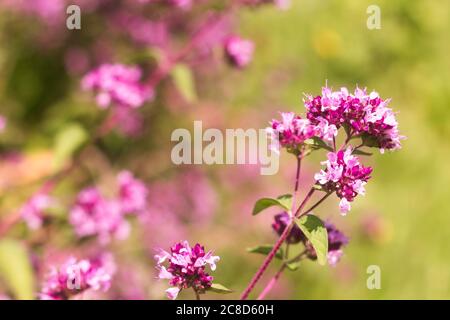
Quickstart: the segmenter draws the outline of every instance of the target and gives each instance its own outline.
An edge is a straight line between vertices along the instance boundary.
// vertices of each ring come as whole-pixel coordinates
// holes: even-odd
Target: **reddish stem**
[[[290,232],[294,224],[294,220],[293,219],[289,226],[285,228],[285,229],[275,244],[271,251],[266,257],[263,263],[254,276],[248,286],[244,291],[241,296],[241,300],[247,299],[250,293],[254,288],[256,284],[260,279],[275,256],[279,249],[286,239]],[[315,190],[315,189],[311,188],[311,189],[308,193],[295,213],[294,217],[301,216],[299,214],[311,197]]]
[[[271,290],[276,283],[279,278],[283,272],[286,267],[286,263],[285,265],[284,263],[275,275],[269,282],[267,285],[260,294],[257,299],[258,300],[263,300],[265,297]]]

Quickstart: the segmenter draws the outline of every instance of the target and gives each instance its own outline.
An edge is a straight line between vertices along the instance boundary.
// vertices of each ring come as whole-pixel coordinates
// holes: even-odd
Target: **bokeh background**
[[[83,29],[70,31],[65,28],[65,4],[46,7],[46,14],[12,6],[10,1],[0,1],[0,112],[8,121],[0,138],[0,224],[5,223],[46,178],[76,159],[77,167],[52,191],[59,203],[58,209],[51,211],[52,223],[34,232],[19,220],[0,240],[0,295],[11,298],[32,298],[39,292],[45,270],[61,255],[85,256],[98,248],[90,241],[76,238],[66,218],[77,194],[84,187],[96,184],[106,195],[115,193],[114,180],[119,170],[128,169],[149,185],[149,213],[143,217],[131,217],[132,231],[127,240],[111,242],[107,249],[114,254],[118,268],[111,290],[100,298],[119,299],[161,299],[168,284],[155,280],[154,248],[160,246],[165,248],[182,239],[201,243],[222,257],[213,277],[236,292],[225,298],[237,298],[261,263],[263,256],[247,253],[245,249],[262,243],[274,243],[276,237],[270,226],[276,209],[252,218],[251,209],[258,198],[292,192],[296,161],[284,153],[281,158],[280,171],[276,176],[260,176],[258,167],[247,165],[208,166],[204,165],[175,166],[170,159],[172,129],[193,127],[193,120],[203,120],[203,127],[226,128],[264,128],[279,111],[303,112],[302,93],[318,94],[325,83],[335,88],[359,86],[377,90],[382,97],[392,97],[391,107],[397,111],[401,133],[407,137],[401,150],[365,159],[374,169],[373,178],[367,186],[367,196],[357,199],[348,217],[339,216],[336,198],[330,199],[315,212],[323,218],[328,218],[348,234],[351,240],[340,263],[335,268],[324,267],[306,260],[297,271],[284,274],[269,298],[281,299],[450,299],[450,251],[448,247],[450,158],[450,42],[450,1],[293,0],[289,10],[277,10],[274,6],[240,7],[234,10],[228,21],[234,32],[255,42],[255,50],[252,62],[244,69],[233,68],[223,58],[222,50],[216,47],[208,54],[186,62],[193,78],[187,86],[195,95],[183,96],[170,76],[158,84],[156,98],[138,110],[142,126],[137,134],[128,135],[115,129],[74,153],[67,154],[63,146],[78,138],[66,133],[69,126],[92,138],[107,116],[107,111],[97,108],[92,95],[80,89],[80,78],[101,62],[138,64],[149,73],[156,67],[158,43],[145,37],[145,29],[135,37],[110,16],[116,8],[125,8],[150,20],[164,19],[166,12],[147,3],[145,9],[137,9],[128,1],[113,1],[108,5],[81,3]],[[177,19],[188,22],[170,30],[169,37],[178,47],[210,8],[202,2],[201,7],[175,13]],[[325,154],[317,153],[304,163],[301,189],[304,195]],[[366,8],[373,3],[381,7],[381,30],[368,30]],[[366,285],[368,265],[378,265],[381,269],[381,290],[369,290]],[[193,299],[191,292],[184,292],[180,298]],[[220,299],[225,297],[209,293],[207,297]],[[265,279],[277,270],[274,264]],[[23,255],[10,248],[23,248]]]

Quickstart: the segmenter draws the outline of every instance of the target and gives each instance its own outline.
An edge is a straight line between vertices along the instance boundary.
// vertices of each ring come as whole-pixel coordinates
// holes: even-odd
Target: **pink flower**
[[[341,250],[337,250],[333,251],[329,251],[327,255],[327,260],[329,265],[334,266],[339,262],[343,254],[343,251]]]
[[[374,91],[369,94],[367,94],[365,89],[356,88],[354,94],[350,94],[347,88],[343,88],[339,91],[332,91],[329,87],[324,87],[321,95],[314,97],[306,95],[305,106],[307,110],[307,118],[314,124],[324,128],[328,125],[335,127],[326,132],[323,137],[329,138],[334,135],[336,130],[344,126],[349,136],[356,137],[361,137],[364,145],[371,147],[378,147],[382,153],[385,149],[390,150],[400,149],[401,145],[399,141],[405,138],[399,135],[398,126],[394,113],[391,109],[387,107],[389,100],[384,100],[379,97],[378,93]]]
[[[254,49],[254,44],[252,41],[243,39],[237,36],[229,36],[225,41],[225,52],[231,63],[240,68],[247,66],[251,61],[253,57]]]
[[[124,213],[141,213],[147,209],[147,202],[148,190],[144,183],[136,178],[128,171],[123,171],[119,173],[117,178],[119,187],[119,200],[121,208]]]
[[[106,291],[110,288],[112,276],[111,270],[99,260],[78,260],[72,256],[65,263],[58,267],[53,266],[47,276],[39,296],[43,300],[67,300],[75,296],[80,293],[88,291]]]
[[[152,98],[153,94],[152,89],[139,83],[142,73],[139,67],[130,67],[120,64],[104,64],[83,76],[82,83],[83,90],[94,90],[96,93],[96,100],[99,107],[106,108],[112,104],[125,107],[134,108],[140,108],[144,103]]]
[[[124,218],[121,210],[121,206],[117,201],[104,199],[100,192],[95,188],[88,188],[81,191],[74,206],[71,210],[69,219],[70,223],[74,226],[76,234],[80,237],[93,236],[98,236],[100,242],[104,244],[109,242],[112,237],[120,240],[126,238],[129,233],[129,225]]]
[[[27,224],[29,228],[33,230],[37,229],[41,227],[44,219],[44,211],[53,205],[54,201],[48,194],[42,193],[38,193],[34,195],[21,207],[20,212],[22,218]]]
[[[217,256],[213,256],[211,251],[205,252],[204,247],[197,243],[192,249],[186,240],[173,245],[170,253],[160,248],[155,256],[157,263],[157,269],[159,270],[158,279],[168,279],[169,283],[172,287],[165,291],[169,299],[176,299],[179,292],[183,289],[192,288],[199,294],[204,293],[212,284],[213,277],[206,273],[205,269],[208,264],[213,272],[216,267],[216,262],[221,259]],[[162,264],[167,260],[169,264],[167,268]]]
[[[309,119],[302,119],[300,116],[296,115],[292,112],[281,112],[282,121],[274,120],[271,121],[271,127],[266,128],[266,132],[270,135],[272,140],[271,149],[276,152],[279,152],[279,146],[291,149],[296,149],[308,139],[316,135],[317,131],[316,127],[310,123]]]
[[[372,167],[365,167],[360,164],[358,158],[352,155],[352,148],[348,147],[345,151],[341,150],[336,153],[332,152],[328,153],[328,160],[321,163],[326,165],[326,169],[315,174],[314,178],[322,187],[327,192],[336,192],[337,196],[341,199],[339,207],[342,214],[346,214],[351,209],[350,202],[358,195],[365,195],[365,185],[370,178],[370,175],[372,171]]]

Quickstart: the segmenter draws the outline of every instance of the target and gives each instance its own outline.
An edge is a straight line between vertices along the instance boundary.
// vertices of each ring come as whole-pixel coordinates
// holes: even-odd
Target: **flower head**
[[[336,192],[336,195],[341,199],[340,208],[342,214],[346,214],[351,208],[350,203],[358,195],[365,195],[365,185],[370,178],[372,168],[361,165],[358,158],[352,154],[352,148],[348,147],[345,151],[341,150],[337,152],[332,152],[328,153],[328,160],[321,163],[326,165],[326,169],[315,174],[314,178],[322,187],[327,192]]]
[[[147,207],[147,202],[148,190],[143,182],[135,178],[131,172],[127,171],[123,171],[118,174],[117,178],[119,189],[119,200],[121,208],[124,213],[140,213],[144,211]]]
[[[85,90],[94,90],[96,93],[96,100],[99,107],[106,108],[112,104],[121,107],[137,108],[142,106],[148,100],[152,98],[153,94],[152,89],[139,83],[142,72],[138,67],[130,67],[120,64],[104,64],[91,71],[82,78],[82,88]]]
[[[169,253],[161,248],[155,256],[157,263],[157,268],[159,271],[158,279],[168,279],[169,283],[172,287],[166,290],[167,295],[169,299],[175,299],[181,289],[193,288],[198,293],[204,293],[212,284],[213,277],[205,272],[207,264],[213,272],[216,268],[216,263],[221,258],[217,256],[213,256],[211,251],[205,252],[204,247],[197,243],[194,247],[190,247],[188,241],[183,241],[173,245]],[[163,265],[167,261],[169,267]]]
[[[309,139],[317,134],[317,130],[315,126],[311,124],[308,119],[302,119],[300,116],[296,115],[292,112],[281,112],[281,121],[275,119],[271,121],[271,126],[266,129],[267,133],[272,137],[272,150],[279,152],[279,146],[291,149],[297,149],[299,145],[303,144],[305,140]]]
[[[240,68],[247,66],[251,61],[253,57],[254,47],[254,43],[249,40],[243,39],[237,36],[231,36],[226,39],[224,44],[225,50],[226,55],[232,64]]]
[[[79,237],[92,236],[98,236],[101,243],[108,243],[112,237],[119,239],[127,238],[129,231],[129,226],[123,216],[120,203],[118,201],[105,199],[96,188],[91,187],[83,190],[79,194],[76,202],[70,213],[69,221],[75,228],[75,232]]]
[[[64,263],[58,267],[53,266],[48,273],[40,294],[40,298],[43,300],[67,300],[75,296],[80,293],[88,291],[107,291],[111,284],[112,273],[107,266],[103,265],[102,260],[78,260],[72,256]]]
[[[307,118],[314,124],[324,123],[335,126],[338,130],[343,125],[351,136],[361,136],[365,145],[380,148],[381,152],[385,150],[395,150],[401,147],[400,140],[405,138],[399,135],[398,126],[394,113],[391,109],[387,107],[389,100],[384,100],[380,98],[378,93],[374,91],[368,94],[365,89],[356,88],[353,94],[348,92],[347,88],[343,88],[339,91],[332,91],[329,87],[324,87],[321,95],[314,97],[307,95],[304,101],[307,112]]]
[[[27,224],[29,228],[34,230],[41,227],[44,219],[44,211],[53,205],[54,201],[48,194],[44,193],[36,193],[21,207],[20,212],[22,218]]]

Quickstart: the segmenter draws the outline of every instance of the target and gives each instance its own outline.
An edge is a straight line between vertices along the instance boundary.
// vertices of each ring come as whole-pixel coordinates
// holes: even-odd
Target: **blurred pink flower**
[[[115,123],[117,123],[118,129],[120,132],[126,136],[133,137],[139,136],[142,133],[144,125],[143,119],[137,110],[125,107],[119,106],[114,109],[113,114],[114,119],[115,117]]]
[[[201,171],[195,169],[191,169],[183,172],[174,178],[168,181],[157,182],[149,186],[149,191],[152,196],[152,200],[149,205],[149,212],[171,212],[180,219],[198,223],[208,223],[213,215],[217,207],[217,195],[211,184],[205,174]]]
[[[147,202],[148,190],[143,182],[135,178],[131,172],[127,171],[123,171],[118,174],[117,178],[119,189],[119,196],[118,196],[121,207],[122,213],[141,213],[147,209]]]
[[[106,200],[96,188],[91,187],[83,190],[79,194],[75,206],[71,209],[69,219],[70,223],[74,226],[76,234],[80,237],[93,236],[98,236],[100,243],[105,244],[109,242],[113,237],[119,240],[125,239],[129,233],[129,223],[124,219],[119,202],[114,200]]]
[[[252,41],[240,38],[239,36],[229,36],[225,41],[224,45],[225,49],[225,52],[231,63],[240,68],[247,66],[251,61],[253,57],[254,49],[254,44]]]
[[[120,64],[104,64],[91,71],[83,77],[81,85],[84,90],[92,90],[96,92],[96,99],[97,103],[100,108],[106,108],[112,104],[119,106],[134,108],[139,108],[147,101],[151,99],[153,95],[152,89],[139,83],[142,73],[141,68],[134,66],[130,67]]]
[[[41,300],[67,300],[75,296],[80,293],[91,290],[96,291],[107,291],[111,285],[112,271],[107,265],[104,265],[102,260],[78,260],[72,257],[60,266],[52,266],[48,274],[47,275],[40,294],[39,295]]]
[[[52,206],[55,202],[53,198],[51,198],[48,194],[44,193],[37,193],[31,197],[20,209],[20,213],[22,218],[27,224],[29,228],[33,230],[37,229],[41,227],[44,219],[44,214],[45,210]]]

